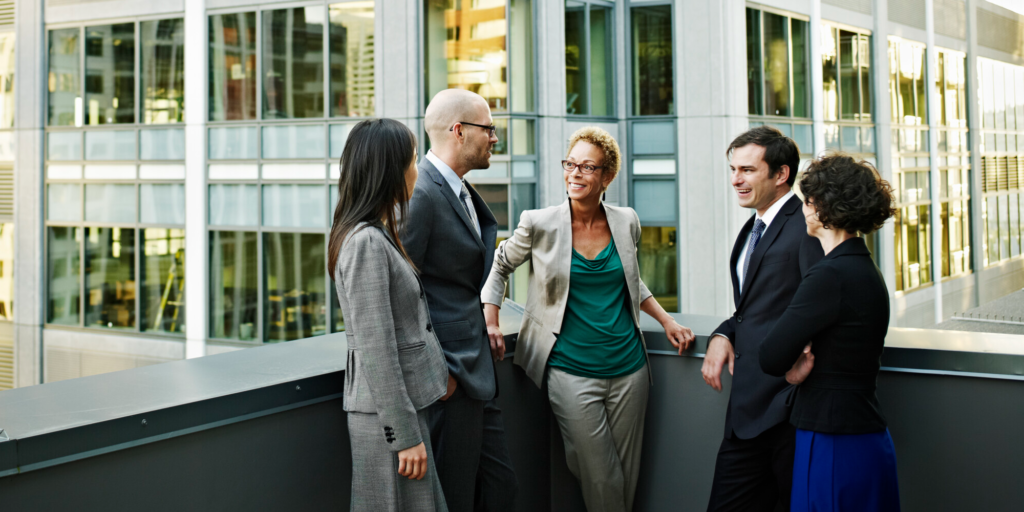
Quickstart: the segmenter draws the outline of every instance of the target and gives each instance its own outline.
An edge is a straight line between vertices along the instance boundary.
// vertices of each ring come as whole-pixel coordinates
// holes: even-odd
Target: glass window
[[[185,282],[185,262],[184,255],[185,233],[183,229],[149,228],[143,230],[141,269],[141,279],[143,288],[141,295],[142,331],[183,333],[185,324],[184,290]]]
[[[184,129],[149,129],[140,131],[140,160],[184,160],[185,154]]]
[[[259,308],[257,233],[238,231],[210,231],[210,238],[210,333],[210,337],[243,340],[254,340],[257,336],[258,306]]]
[[[139,202],[140,206],[140,222],[146,224],[174,224],[183,225],[185,221],[185,197],[184,184],[141,184],[139,188],[140,194]]]
[[[809,43],[809,28],[807,22],[791,19],[790,24],[791,32],[790,43],[792,59],[792,71],[793,117],[810,117],[809,106],[810,71],[808,67]]]
[[[338,125],[332,125],[329,127],[330,149],[329,159],[334,160],[339,160],[343,151],[349,133],[354,125],[343,124]]]
[[[567,87],[566,114],[589,114],[587,68],[589,64],[587,60],[587,42],[586,33],[587,3],[571,1],[566,1],[565,12],[565,41],[566,81]]]
[[[262,37],[263,53],[263,119],[309,118],[324,116],[324,10],[322,6],[312,6],[266,11],[262,14],[263,24]]]
[[[266,126],[262,128],[262,145],[263,159],[323,159],[326,152],[325,129],[323,125],[311,125],[307,126]]]
[[[51,126],[81,126],[83,122],[81,90],[80,28],[68,28],[70,29],[50,30],[49,35],[48,58],[49,67],[48,78],[48,108],[47,123]]]
[[[329,7],[330,97],[331,105],[330,116],[373,116],[375,112],[374,9],[373,1],[354,2],[334,4]]]
[[[180,18],[140,22],[141,43],[140,60],[140,83],[142,107],[142,122],[146,124],[179,123],[184,121],[184,61],[185,57],[184,36],[184,20]]]
[[[85,27],[85,82],[86,124],[95,125],[135,122],[135,23],[122,23],[120,24]]]
[[[213,184],[209,185],[209,224],[216,226],[253,226],[258,225],[258,213],[259,199],[256,185]]]
[[[671,5],[631,7],[631,32],[633,109],[633,115],[674,115],[674,67],[673,58]]]
[[[613,59],[614,47],[612,39],[614,14],[611,8],[604,8],[593,6],[590,11],[590,34],[589,38],[590,58],[590,74],[591,102],[592,114],[596,116],[607,116],[614,115],[614,80]]]
[[[48,323],[64,325],[78,325],[81,301],[80,276],[81,272],[80,247],[82,240],[82,228],[52,226],[47,228],[47,256],[48,298],[47,319]]]
[[[47,185],[47,219],[51,221],[80,221],[82,216],[81,205],[81,186],[77,184],[67,184],[55,183]]]
[[[512,208],[513,212],[512,222],[517,226],[520,220],[522,212],[528,210],[536,209],[536,184],[532,183],[524,183],[522,184],[515,184],[511,185]],[[511,225],[509,229],[515,229]]]
[[[653,123],[633,123],[633,154],[674,154],[676,145],[675,138],[674,122],[659,122]]]
[[[761,64],[761,29],[760,22],[761,10],[746,8],[746,45],[747,67],[748,113],[752,115],[764,115],[763,100],[763,83],[762,79],[763,71]]]
[[[72,132],[53,132],[47,133],[47,159],[56,161],[67,160],[82,160],[82,132],[74,131]]]
[[[633,184],[633,204],[641,223],[675,223],[677,214],[677,202],[678,194],[674,181],[652,180],[635,180]]]
[[[132,130],[122,131],[97,130],[85,132],[85,160],[136,160],[135,142],[136,132]]]
[[[219,127],[209,129],[209,159],[213,160],[226,159],[257,159],[257,127]]]
[[[14,235],[15,225],[12,223],[0,223],[0,319],[9,321],[13,321],[14,276],[14,268],[13,264],[14,252]]]
[[[641,238],[638,251],[638,261],[642,280],[662,307],[669,312],[679,312],[676,238],[678,230],[674,227],[652,227],[646,226],[641,228]]]
[[[506,0],[483,0],[476,2],[439,2],[425,0],[426,34],[425,48],[428,101],[439,91],[449,88],[460,88],[476,92],[487,100],[493,113],[509,111],[508,57],[506,38],[509,29],[506,17]],[[519,0],[517,4],[530,3],[523,0]],[[520,30],[530,30],[519,25]]]
[[[325,334],[327,330],[326,308],[325,243],[325,234],[281,233],[263,233],[264,255],[264,277],[266,292],[264,303],[264,341],[287,341]]]
[[[532,0],[509,0],[511,53],[511,106],[513,112],[534,112],[533,28]]]
[[[5,33],[0,33],[0,128],[14,128],[15,97],[14,93],[15,63],[15,35],[12,31]]]
[[[130,223],[135,223],[135,186],[128,184],[86,184],[85,189],[85,220],[89,222]]]
[[[748,97],[748,114],[755,115],[809,117],[807,89],[809,85],[807,27],[807,22],[768,12],[747,8],[746,13],[746,42]]]
[[[209,119],[214,121],[256,119],[256,14],[253,12],[216,15],[210,15],[209,20]]]
[[[769,115],[786,116],[791,116],[789,105],[790,89],[789,48],[787,43],[788,33],[788,18],[771,13],[765,12],[763,16],[765,112]]]
[[[511,131],[512,155],[535,155],[535,121],[531,119],[511,119]]]
[[[509,194],[508,185],[474,184],[474,187],[489,207],[497,222],[497,229],[500,231],[509,230]]]
[[[87,227],[85,243],[85,287],[86,291],[85,322],[86,327],[135,328],[135,229],[104,227]]]
[[[823,113],[825,121],[835,121],[839,119],[839,93],[838,70],[838,47],[836,37],[837,29],[824,25],[821,30],[822,39],[821,48],[823,83]]]
[[[263,186],[263,213],[262,218],[264,226],[281,227],[326,227],[326,191],[324,185],[310,185],[276,184]]]

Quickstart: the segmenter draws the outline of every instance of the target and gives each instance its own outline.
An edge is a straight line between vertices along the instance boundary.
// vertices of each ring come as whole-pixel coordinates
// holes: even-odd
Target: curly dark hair
[[[857,161],[847,154],[833,153],[814,160],[803,174],[799,187],[805,198],[812,203],[824,228],[841,229],[851,233],[867,234],[881,228],[885,221],[895,214],[893,189],[889,183],[881,178],[875,168],[866,161]]]

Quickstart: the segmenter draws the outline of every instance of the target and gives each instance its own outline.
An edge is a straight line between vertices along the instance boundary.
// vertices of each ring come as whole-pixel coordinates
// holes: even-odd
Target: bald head
[[[436,94],[427,107],[424,122],[426,131],[431,141],[432,146],[442,146],[450,134],[449,130],[456,122],[484,122],[476,118],[483,118],[489,111],[489,107],[485,99],[478,94],[462,89],[446,89]]]

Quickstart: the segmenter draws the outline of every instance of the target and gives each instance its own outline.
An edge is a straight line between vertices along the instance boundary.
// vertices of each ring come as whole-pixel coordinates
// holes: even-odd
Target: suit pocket
[[[426,346],[426,342],[422,341],[420,342],[414,342],[407,345],[399,346],[397,350],[401,353],[406,353],[416,351],[421,349]]]
[[[434,330],[439,341],[443,343],[460,340],[471,339],[474,334],[471,330],[469,321],[458,321],[439,324],[434,324]]]

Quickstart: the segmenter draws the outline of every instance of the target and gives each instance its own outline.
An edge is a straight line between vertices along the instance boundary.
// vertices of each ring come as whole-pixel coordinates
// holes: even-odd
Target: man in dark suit
[[[449,510],[455,512],[476,510],[495,511],[514,510],[518,487],[507,446],[500,410],[494,401],[497,393],[496,374],[479,295],[491,268],[496,242],[497,222],[482,198],[463,178],[470,170],[489,168],[492,145],[498,142],[487,102],[475,93],[451,88],[437,94],[426,109],[424,123],[432,148],[419,165],[419,175],[402,233],[402,243],[419,272],[427,298],[432,328],[440,341],[449,369],[447,394],[428,411],[434,460]]]
[[[736,312],[719,326],[709,340],[702,371],[704,380],[717,391],[722,390],[721,377],[723,366],[727,364],[733,379],[725,426],[725,434],[718,454],[708,511],[789,511],[796,430],[788,423],[790,410],[787,400],[793,390],[786,378],[767,375],[761,370],[757,355],[760,342],[787,308],[801,281],[803,274],[824,255],[820,243],[808,235],[800,201],[792,190],[799,164],[799,150],[794,141],[772,127],[761,126],[741,134],[729,146],[731,181],[741,206],[755,210],[757,214],[747,221],[736,240],[730,262]]]

